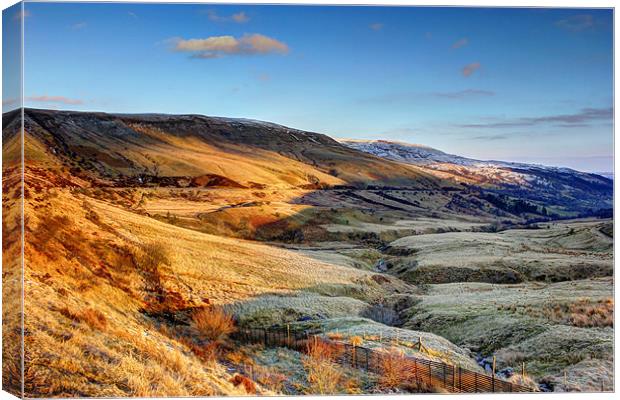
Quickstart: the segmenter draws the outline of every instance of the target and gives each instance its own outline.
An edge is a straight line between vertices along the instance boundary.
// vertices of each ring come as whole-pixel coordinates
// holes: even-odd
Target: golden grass
[[[212,341],[219,341],[224,339],[236,330],[235,323],[232,315],[225,312],[223,308],[215,306],[200,308],[192,314],[193,327],[205,338]]]
[[[528,307],[524,310],[528,315],[545,318],[555,323],[566,324],[584,328],[597,327],[613,327],[614,321],[614,301],[612,297],[598,300],[598,301],[587,298],[582,298],[572,302],[557,303],[552,305],[546,304],[539,307]]]
[[[406,359],[405,354],[397,349],[391,349],[382,353],[381,356],[379,365],[380,373],[379,372],[378,386],[383,389],[395,389],[400,387],[412,378],[410,373],[405,367]]]
[[[26,329],[29,333],[26,344],[27,397],[53,397],[100,396],[111,397],[194,396],[247,394],[244,386],[230,383],[231,376],[218,361],[227,352],[219,346],[201,345],[192,336],[197,331],[169,330],[166,318],[191,318],[191,310],[245,301],[262,294],[289,294],[309,286],[349,284],[366,273],[322,263],[292,252],[259,244],[209,235],[170,225],[136,213],[118,205],[56,188],[26,202],[26,212],[28,216],[25,282]],[[228,317],[224,317],[207,336],[215,337],[217,332],[230,333]],[[11,362],[7,355],[15,353],[14,364],[19,365],[19,356],[14,352],[5,352],[5,361]],[[267,377],[276,390],[280,385],[278,377]],[[154,323],[153,318],[163,318],[163,325]],[[257,387],[258,392],[265,393],[265,389]]]
[[[338,355],[337,349],[331,344],[315,337],[316,340],[310,341],[307,348],[307,355],[302,362],[307,374],[307,379],[309,384],[308,391],[311,394],[320,394],[322,395],[339,393],[343,390],[342,385],[343,373],[340,367],[336,365],[333,361]]]

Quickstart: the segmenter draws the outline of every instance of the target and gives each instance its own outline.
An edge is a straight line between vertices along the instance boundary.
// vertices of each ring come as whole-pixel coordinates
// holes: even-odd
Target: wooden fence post
[[[456,366],[452,365],[452,387],[454,391],[455,387],[455,371],[456,373],[455,367]]]
[[[290,324],[287,324],[287,344],[290,348],[291,343],[290,328]]]
[[[568,371],[564,370],[564,388],[565,392],[567,388],[567,372]]]
[[[429,386],[433,387],[432,386],[432,374],[431,365],[429,361],[428,368],[429,382]]]

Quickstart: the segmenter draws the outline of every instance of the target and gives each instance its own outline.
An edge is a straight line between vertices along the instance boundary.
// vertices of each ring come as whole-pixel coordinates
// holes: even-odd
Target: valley
[[[218,310],[240,327],[306,326],[348,343],[361,340],[364,346],[441,362],[488,375],[489,360],[496,356],[497,377],[540,391],[613,391],[613,182],[605,177],[568,170],[494,162],[483,164],[434,152],[421,158],[387,155],[353,143],[345,145],[327,136],[257,121],[189,115],[129,115],[26,109],[24,123],[24,195],[26,371],[31,383],[25,390],[29,397],[92,396],[169,396],[319,394],[308,353],[231,341],[224,333],[216,339],[205,336],[196,316],[205,310]],[[8,161],[19,159],[19,114],[6,114],[3,119],[3,214],[6,233],[17,223],[20,190],[18,172]],[[379,384],[359,370],[330,364],[324,367],[338,375],[332,393],[398,393],[439,389]],[[4,241],[3,256],[16,252],[20,243]],[[422,340],[427,352],[410,344]],[[8,272],[16,279],[17,268]]]

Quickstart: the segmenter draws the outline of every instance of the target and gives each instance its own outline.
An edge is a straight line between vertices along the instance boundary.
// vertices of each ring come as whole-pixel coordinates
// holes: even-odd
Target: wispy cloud
[[[504,140],[508,138],[508,135],[497,134],[495,135],[482,135],[473,137],[470,139],[476,140],[489,141],[493,141]]]
[[[79,22],[81,23],[77,23],[73,25],[72,24],[72,29],[77,30],[83,29],[83,28],[87,27],[87,23],[85,22]]]
[[[290,48],[284,43],[264,35],[258,34],[247,34],[239,38],[231,36],[214,36],[206,38],[196,39],[173,39],[169,40],[174,44],[173,50],[181,52],[189,52],[193,53],[191,57],[206,59],[219,58],[228,55],[245,55],[268,54],[287,54]]]
[[[462,68],[462,75],[466,77],[470,76],[481,67],[481,65],[478,61],[473,63],[468,64]]]
[[[487,90],[475,89],[467,89],[465,90],[449,92],[434,92],[430,94],[435,97],[451,99],[463,99],[477,97],[484,97],[495,96],[495,92]]]
[[[498,128],[510,128],[528,126],[532,126],[542,124],[553,124],[560,127],[580,127],[587,126],[590,122],[611,121],[613,117],[613,108],[583,108],[578,112],[571,114],[562,114],[534,117],[523,117],[511,119],[506,119],[502,121],[477,124],[463,124],[458,126],[462,128],[473,128],[477,129]]]
[[[383,29],[384,25],[383,23],[377,23],[379,22],[371,24],[368,27],[374,31],[379,31]]]
[[[556,21],[555,25],[560,28],[573,32],[578,32],[590,29],[595,26],[595,20],[593,16],[589,14],[581,14],[572,16]]]
[[[421,100],[427,100],[431,98],[450,100],[467,100],[471,99],[495,96],[497,94],[493,91],[478,89],[464,89],[466,90],[452,91],[420,92],[406,92],[390,93],[383,95],[361,99],[360,102],[369,104],[386,103],[409,103]]]
[[[129,16],[134,18],[138,18],[138,17],[136,13],[129,11],[131,12],[127,12],[127,16],[128,14]]]
[[[72,105],[77,105],[85,103],[79,99],[74,99],[61,96],[51,96],[43,95],[41,96],[30,96],[25,98],[26,101],[44,103],[54,103]]]
[[[462,38],[453,43],[451,47],[453,49],[457,49],[468,45],[469,43],[469,42],[468,38],[464,37],[466,38]]]
[[[246,13],[242,11],[238,13],[227,16],[223,16],[219,15],[216,11],[212,10],[206,10],[209,20],[216,22],[226,22],[245,23],[249,21],[250,17]]]

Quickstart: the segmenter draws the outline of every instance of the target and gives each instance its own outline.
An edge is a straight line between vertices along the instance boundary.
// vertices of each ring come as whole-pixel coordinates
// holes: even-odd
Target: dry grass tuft
[[[249,378],[245,376],[238,374],[231,378],[230,381],[235,387],[241,386],[245,389],[245,393],[255,395],[257,391],[255,383]]]
[[[194,328],[203,336],[207,339],[214,341],[219,341],[224,339],[236,330],[235,323],[232,315],[225,312],[221,307],[212,306],[201,308],[193,313],[192,318]]]
[[[614,313],[614,302],[613,298],[608,298],[597,301],[591,299],[583,298],[571,303],[560,303],[552,305],[546,305],[539,309],[529,308],[524,311],[528,314],[537,317],[544,317],[556,323],[567,324],[582,328],[599,327],[613,327]]]
[[[360,336],[353,336],[349,338],[350,344],[354,346],[361,346],[363,343],[363,338]]]
[[[332,394],[341,392],[343,374],[341,370],[333,361],[338,356],[338,350],[332,345],[315,337],[307,346],[307,356],[302,362],[307,374],[307,379],[309,383],[308,391],[312,394]]]
[[[258,383],[276,393],[282,393],[285,387],[285,383],[288,381],[288,377],[281,373],[272,371],[269,367],[259,367],[254,369],[254,373],[256,374],[256,379]]]
[[[332,340],[341,340],[343,339],[343,335],[341,333],[335,332],[329,332],[327,335],[328,338]]]
[[[405,365],[407,360],[403,352],[392,348],[391,350],[387,351],[382,354],[379,366],[381,371],[379,375],[378,386],[382,389],[395,389],[400,387],[405,383],[410,380],[409,372],[406,371]]]
[[[156,242],[151,242],[142,246],[142,253],[139,259],[139,264],[142,269],[146,271],[153,271],[158,269],[161,265],[170,264],[170,256],[167,248],[160,243]]]
[[[76,322],[83,322],[87,324],[90,328],[101,330],[105,330],[107,326],[107,320],[105,316],[101,311],[94,309],[90,308],[86,308],[80,311],[76,312],[71,310],[67,307],[64,307],[58,310],[62,315]]]
[[[254,364],[253,359],[244,351],[239,350],[235,351],[228,352],[225,356],[227,360],[236,365],[243,366],[249,366]]]

